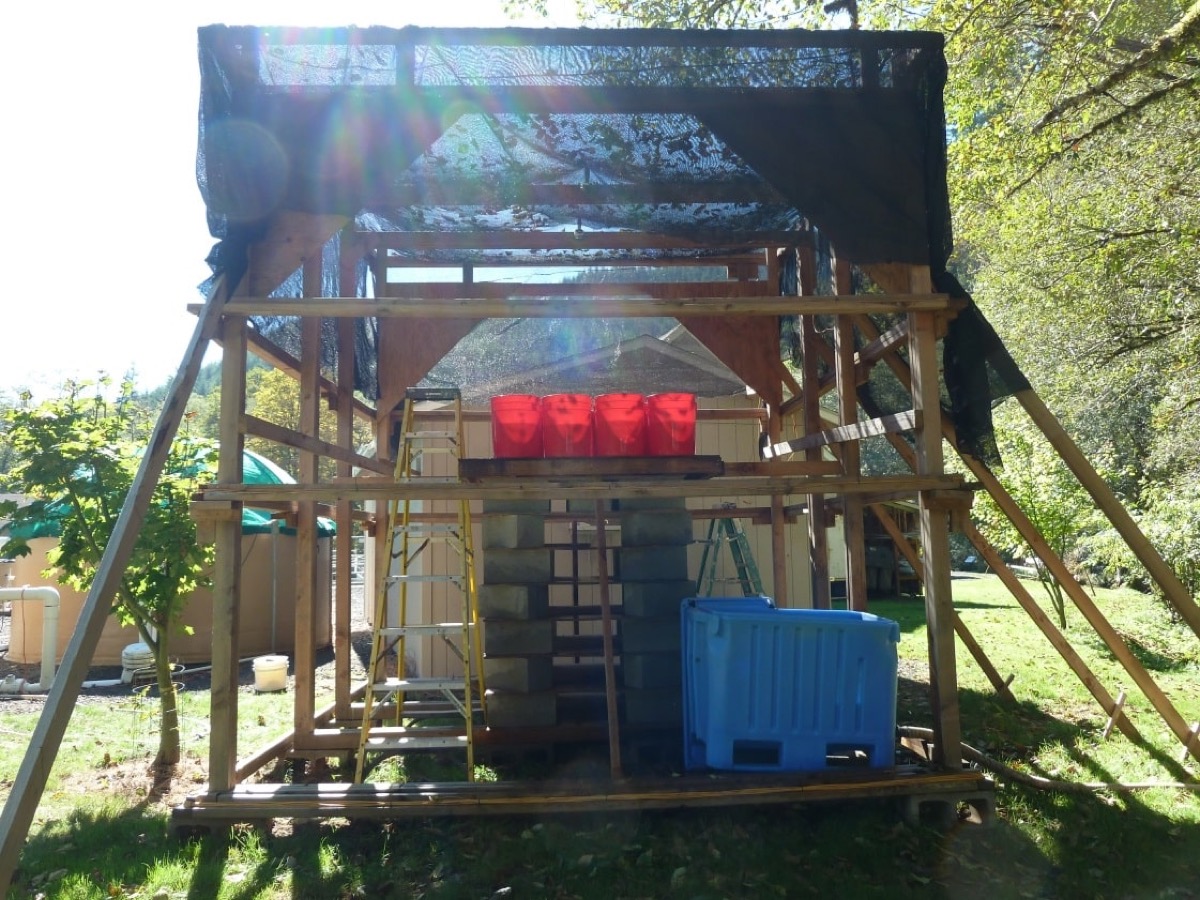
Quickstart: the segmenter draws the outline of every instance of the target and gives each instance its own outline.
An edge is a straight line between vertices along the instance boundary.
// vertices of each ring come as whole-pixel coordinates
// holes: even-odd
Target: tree
[[[50,519],[58,522],[60,543],[48,556],[50,578],[57,567],[68,584],[83,592],[89,588],[139,466],[147,431],[140,424],[130,382],[123,383],[111,403],[106,393],[112,385],[103,380],[96,383],[69,383],[61,396],[38,405],[14,408],[5,413],[9,439],[19,460],[6,479],[6,487],[34,498],[32,503],[12,512],[12,528],[18,535],[22,524]],[[170,640],[186,597],[206,580],[205,572],[212,559],[211,547],[199,544],[195,525],[189,515],[190,497],[215,470],[216,446],[184,436],[173,443],[115,598],[111,610],[125,624],[133,624],[154,655],[160,702],[160,737],[155,766],[172,767],[180,758],[177,697],[171,671]],[[30,549],[18,536],[5,545],[5,552],[23,556]]]

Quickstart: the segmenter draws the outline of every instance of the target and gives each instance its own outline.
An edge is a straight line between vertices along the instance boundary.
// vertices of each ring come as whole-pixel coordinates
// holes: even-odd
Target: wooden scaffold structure
[[[991,811],[991,782],[962,765],[955,635],[1004,696],[1011,690],[954,611],[948,539],[952,528],[965,532],[1123,733],[1135,738],[1133,724],[968,520],[972,490],[990,491],[1184,746],[1200,753],[1198,738],[1002,487],[975,443],[992,396],[978,392],[980,366],[993,365],[1139,555],[1178,611],[1200,636],[1200,611],[1019,373],[945,265],[949,254],[941,36],[927,33],[365,29],[305,30],[214,27],[202,29],[201,180],[217,245],[208,297],[84,611],[6,812],[3,864],[14,862],[106,614],[105,601],[122,568],[210,341],[222,345],[219,472],[194,507],[216,529],[209,784],[175,812],[181,827],[280,816],[402,817],[896,797],[951,810],[966,802],[984,819]],[[921,580],[928,626],[932,733],[922,765],[785,774],[727,773],[720,778],[640,778],[629,764],[628,703],[614,669],[616,623],[606,534],[624,499],[648,500],[745,498],[771,537],[760,572],[778,606],[830,608],[828,522],[836,512],[844,536],[847,608],[866,610],[864,511],[870,507]],[[473,510],[482,519],[509,503],[567,503],[559,518],[594,526],[593,641],[577,655],[600,661],[596,692],[604,706],[589,725],[480,726],[474,745],[588,739],[607,750],[609,778],[567,788],[517,782],[495,784],[249,783],[270,760],[352,759],[361,744],[364,685],[351,678],[351,560],[356,529],[374,535],[380,560],[389,530],[372,509]],[[486,319],[673,317],[758,396],[749,462],[735,455],[491,461],[468,437],[457,477],[395,477],[396,430],[406,396],[459,341]],[[299,534],[292,733],[245,756],[238,744],[240,510],[249,505],[285,514]],[[315,634],[318,516],[336,520],[333,701],[318,708]],[[250,353],[296,376],[301,415],[295,432],[246,413],[246,362]],[[242,448],[249,435],[299,450],[298,484],[249,486],[242,481]],[[706,267],[706,280],[547,281],[546,270]],[[912,473],[883,477],[862,474],[858,442],[881,434],[896,447]],[[884,409],[862,386],[877,365],[887,366],[908,397],[904,409]],[[920,552],[893,521],[887,502],[915,500]],[[959,450],[975,482],[945,471],[946,444]],[[321,403],[336,411],[337,440],[318,437]],[[373,425],[374,451],[353,445],[355,419]],[[780,351],[786,338],[800,364],[790,369]],[[821,402],[832,393],[835,424]],[[941,405],[945,382],[954,414]]]

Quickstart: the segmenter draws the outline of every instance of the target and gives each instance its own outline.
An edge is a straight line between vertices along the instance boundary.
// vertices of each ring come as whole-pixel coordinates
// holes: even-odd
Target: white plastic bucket
[[[287,679],[288,657],[279,655],[266,655],[254,659],[253,668],[255,679],[255,689],[261,692],[280,691],[286,689]]]

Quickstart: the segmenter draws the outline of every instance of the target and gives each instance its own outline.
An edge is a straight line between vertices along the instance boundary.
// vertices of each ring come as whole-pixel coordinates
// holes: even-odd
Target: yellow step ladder
[[[386,550],[376,568],[376,596],[372,642],[354,781],[362,783],[371,763],[387,757],[422,751],[465,749],[467,780],[474,780],[474,732],[485,716],[485,695],[476,590],[471,513],[468,499],[459,500],[456,521],[437,521],[419,514],[417,501],[406,497],[386,503]],[[437,478],[421,474],[432,454],[450,454],[454,474],[440,477],[442,481],[457,481],[457,462],[463,453],[464,439],[461,393],[455,388],[409,388],[404,399],[394,475],[397,484]],[[445,677],[410,677],[406,670],[408,640],[430,637],[442,639],[462,671]],[[445,584],[450,595],[458,594],[461,615],[457,622],[421,621],[420,603],[413,600],[424,585]],[[453,424],[449,430],[417,430],[418,404],[451,404]],[[447,546],[445,571],[433,573],[432,547]],[[396,625],[389,624],[390,600],[395,599]],[[430,726],[429,719],[454,721],[451,725]],[[394,658],[395,675],[386,671]]]

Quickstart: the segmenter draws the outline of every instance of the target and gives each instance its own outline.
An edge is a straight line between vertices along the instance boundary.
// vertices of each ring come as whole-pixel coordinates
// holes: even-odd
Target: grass
[[[1002,777],[998,786],[998,816],[990,829],[963,825],[946,832],[904,824],[893,806],[883,802],[511,819],[433,820],[385,824],[285,821],[182,841],[171,834],[167,806],[145,799],[145,785],[133,777],[155,750],[153,700],[126,698],[77,708],[9,897],[84,898],[346,898],[355,897],[480,898],[835,897],[1200,897],[1200,795],[1172,790],[1087,794],[1043,792]],[[964,741],[1022,771],[1073,781],[1175,780],[1192,776],[1197,763],[1179,764],[1178,743],[1112,655],[1072,609],[1066,636],[1111,694],[1128,687],[1127,711],[1145,739],[1137,746],[1117,733],[1102,738],[1106,716],[995,577],[981,576],[955,580],[956,605],[963,620],[1003,675],[1012,674],[1016,704],[1002,703],[961,644],[957,644]],[[1200,642],[1191,631],[1171,624],[1155,601],[1130,591],[1097,591],[1096,602],[1189,723],[1200,718]],[[929,725],[921,678],[926,654],[923,607],[918,601],[882,601],[871,610],[901,623],[900,723]],[[247,692],[242,695],[242,749],[260,747],[289,727],[290,696]],[[0,784],[11,785],[34,715],[6,713],[0,703]],[[195,755],[206,752],[206,692],[184,691],[184,743]]]

